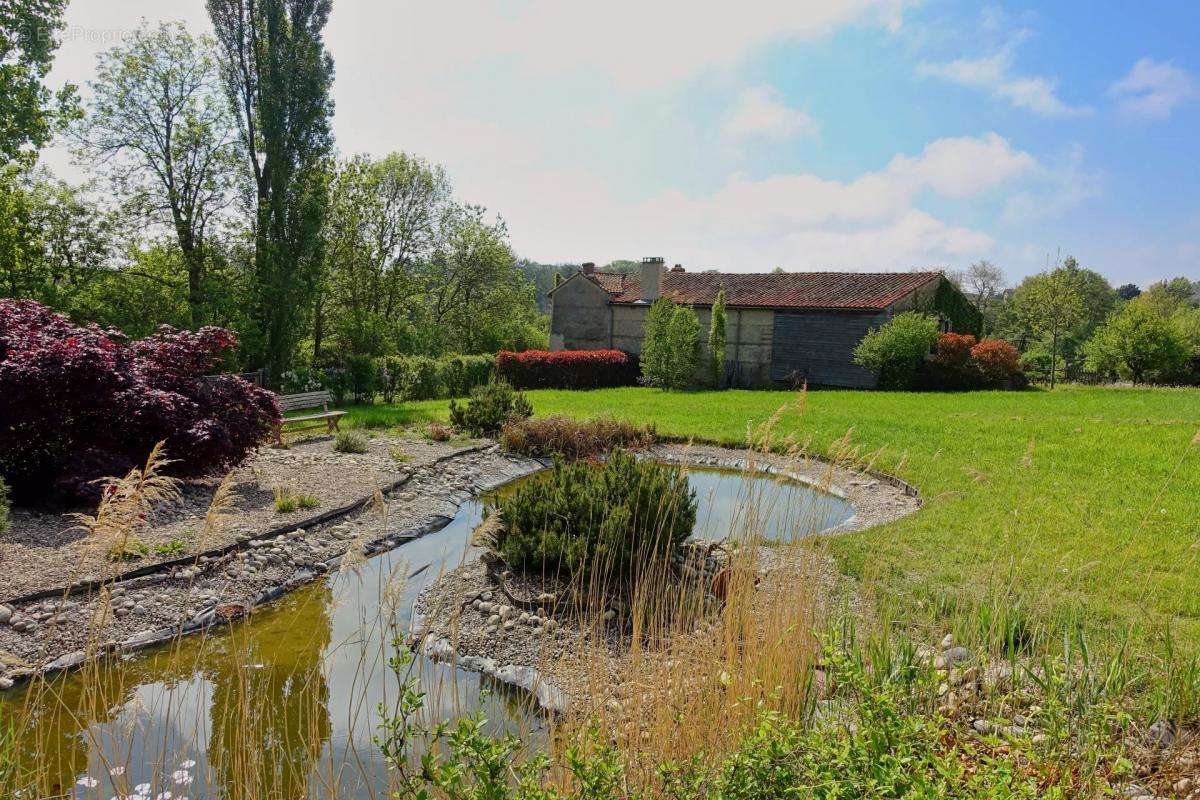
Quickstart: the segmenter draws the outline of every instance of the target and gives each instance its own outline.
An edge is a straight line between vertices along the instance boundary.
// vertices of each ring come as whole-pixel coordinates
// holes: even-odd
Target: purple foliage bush
[[[76,326],[66,318],[33,301],[0,299],[0,475],[10,486],[17,502],[46,499],[69,503],[93,501],[100,494],[96,479],[124,473],[143,462],[154,444],[164,440],[173,473],[185,478],[209,473],[240,463],[270,432],[281,416],[275,395],[234,376],[205,379],[237,344],[235,333],[210,326],[193,333],[165,327],[146,339],[131,342],[118,330]]]

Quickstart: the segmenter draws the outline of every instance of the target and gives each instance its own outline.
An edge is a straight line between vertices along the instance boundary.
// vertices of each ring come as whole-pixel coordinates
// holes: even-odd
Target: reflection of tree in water
[[[132,705],[138,688],[146,684],[163,684],[170,686],[191,679],[195,673],[195,664],[190,651],[178,652],[173,647],[133,661],[103,660],[87,665],[79,672],[61,674],[44,683],[34,682],[20,695],[6,697],[0,704],[0,716],[21,721],[23,728],[17,739],[17,757],[19,773],[33,780],[39,792],[68,794],[79,776],[88,773],[90,755],[98,746],[112,760],[116,754],[130,752],[129,732],[116,722]]]
[[[229,637],[227,650],[209,660],[206,674],[212,685],[211,732],[208,753],[210,779],[220,783],[223,798],[234,800],[245,797],[298,798],[307,796],[307,780],[330,737],[329,690],[322,670],[323,656],[331,641],[330,590],[322,585],[285,602],[281,609],[258,612],[253,624],[241,626]]]

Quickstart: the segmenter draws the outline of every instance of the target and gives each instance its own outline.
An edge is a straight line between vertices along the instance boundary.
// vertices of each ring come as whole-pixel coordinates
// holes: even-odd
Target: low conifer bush
[[[598,575],[603,582],[632,579],[670,558],[690,535],[696,522],[697,500],[685,474],[679,468],[648,460],[640,460],[624,450],[615,450],[605,464],[556,464],[549,474],[521,485],[514,493],[496,501],[493,510],[501,515],[502,527],[496,546],[511,568],[539,574],[554,574],[570,579]]]

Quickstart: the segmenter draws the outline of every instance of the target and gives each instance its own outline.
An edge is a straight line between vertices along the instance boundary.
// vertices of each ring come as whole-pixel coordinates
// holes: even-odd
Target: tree
[[[1088,367],[1095,371],[1130,378],[1135,384],[1144,382],[1149,378],[1168,378],[1186,365],[1192,353],[1185,333],[1170,318],[1162,316],[1145,303],[1131,302],[1097,329],[1095,334],[1085,347]]]
[[[981,310],[1002,293],[1005,287],[1005,277],[1003,272],[999,267],[987,260],[981,260],[971,264],[966,271],[964,278],[964,284],[971,294],[976,304]]]
[[[500,349],[519,350],[548,346],[548,336],[545,319],[536,310],[535,291],[520,270],[507,237],[507,229],[502,220],[486,221],[486,209],[480,206],[449,204],[440,220],[437,246],[431,257],[418,268],[419,295],[415,298],[413,314],[420,348],[429,354],[494,352]]]
[[[331,131],[333,64],[322,37],[332,6],[332,0],[208,0],[207,5],[221,53],[221,70],[234,113],[253,186],[255,311],[262,341],[253,343],[255,360],[264,365],[276,381],[294,355],[302,327],[312,307],[321,264],[321,234],[327,202],[327,159],[334,143]]]
[[[1136,284],[1128,283],[1119,287],[1115,290],[1118,297],[1123,300],[1128,301],[1132,300],[1142,294],[1141,290]]]
[[[648,308],[643,328],[643,338],[640,356],[640,365],[643,381],[649,385],[665,387],[669,379],[668,359],[669,355],[667,338],[668,332],[675,308],[675,304],[667,298],[659,298]]]
[[[694,383],[699,365],[699,347],[700,327],[698,317],[692,308],[680,305],[674,308],[667,330],[666,341],[666,371],[664,388],[679,390],[686,389]]]
[[[422,288],[420,268],[429,261],[439,242],[440,222],[451,201],[449,183],[443,169],[406,154],[394,153],[377,162],[361,156],[340,164],[331,183],[330,205],[325,224],[325,291],[319,292],[315,311],[318,324],[330,317],[336,329],[346,318],[373,326],[394,345],[412,337],[410,316]],[[314,331],[314,351],[318,358],[322,347],[320,327]]]
[[[1055,387],[1060,340],[1067,331],[1082,320],[1085,314],[1082,285],[1076,270],[1063,266],[1042,274],[1032,276],[1022,283],[1014,299],[1018,312],[1025,323],[1041,336],[1048,336],[1051,340],[1051,363],[1050,374],[1051,388]]]
[[[0,290],[9,297],[31,298],[57,309],[72,312],[78,295],[102,275],[112,253],[114,228],[112,217],[88,198],[86,188],[77,189],[42,172],[21,170],[16,164],[0,169]]]
[[[711,310],[709,335],[708,340],[708,351],[714,388],[721,388],[724,378],[727,335],[727,322],[725,293],[723,289],[719,291]]]
[[[5,3],[0,12],[0,161],[34,161],[37,150],[48,142],[59,124],[71,118],[76,109],[75,88],[68,85],[55,94],[42,84],[52,65],[55,51],[59,43],[55,35],[61,30],[68,0],[23,0],[15,3]]]
[[[144,25],[121,44],[100,56],[87,113],[75,130],[76,153],[87,163],[101,170],[132,216],[148,218],[173,230],[187,275],[187,297],[191,325],[198,328],[207,321],[206,258],[208,238],[220,214],[231,200],[239,156],[233,119],[221,91],[214,40],[192,37],[181,24],[163,24],[154,30]]]

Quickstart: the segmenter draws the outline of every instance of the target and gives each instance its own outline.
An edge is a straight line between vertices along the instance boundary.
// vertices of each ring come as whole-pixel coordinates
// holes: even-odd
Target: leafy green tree
[[[291,361],[311,310],[321,268],[322,228],[327,205],[328,181],[327,161],[333,145],[331,126],[334,66],[323,39],[333,0],[208,0],[207,6],[219,46],[225,88],[231,100],[252,185],[255,216],[253,270],[258,341],[246,343],[254,349],[254,360],[264,365],[275,380]]]
[[[545,318],[536,311],[534,287],[523,276],[508,240],[507,228],[502,220],[488,221],[482,206],[449,204],[438,223],[440,231],[436,248],[428,261],[419,265],[416,277],[420,285],[413,318],[422,349],[429,354],[493,352],[498,349],[545,348],[548,343],[548,330]]]
[[[713,384],[714,388],[721,388],[724,379],[727,333],[726,299],[724,290],[720,290],[711,310],[708,349]]]
[[[640,355],[640,367],[643,381],[650,385],[665,388],[669,381],[669,355],[668,332],[675,308],[675,304],[667,298],[659,298],[648,309],[644,323],[642,345]]]
[[[1084,295],[1084,284],[1077,271],[1064,266],[1026,279],[1019,288],[1014,298],[1017,311],[1023,321],[1037,334],[1049,338],[1051,343],[1051,367],[1050,372],[1051,388],[1055,387],[1061,338],[1072,328],[1085,318]]]
[[[31,163],[36,157],[36,151],[48,142],[59,125],[72,117],[77,108],[75,88],[69,85],[54,94],[43,83],[52,65],[68,0],[19,0],[4,3],[0,10],[0,162],[20,161]]]
[[[75,188],[39,170],[28,171],[14,164],[0,168],[0,292],[7,296],[31,298],[69,314],[74,314],[76,298],[100,277],[113,253],[114,223],[112,216],[89,199],[86,188]]]
[[[896,316],[886,324],[867,333],[854,351],[854,362],[878,375],[880,389],[911,389],[915,384],[921,360],[932,351],[938,336],[938,318],[917,312],[906,312]]]
[[[700,323],[693,308],[681,305],[674,308],[667,330],[666,341],[666,378],[664,388],[679,390],[686,389],[695,382],[699,364]]]
[[[1105,374],[1116,374],[1138,383],[1169,378],[1183,369],[1191,354],[1189,342],[1185,333],[1171,318],[1163,316],[1147,304],[1134,301],[1128,304],[1100,327],[1086,345],[1087,366],[1094,371]]]
[[[174,233],[187,277],[187,298],[191,327],[209,323],[206,264],[208,240],[215,232],[221,214],[232,198],[239,158],[234,122],[220,85],[215,40],[194,37],[180,24],[162,24],[155,29],[144,25],[123,42],[100,56],[87,113],[75,128],[75,153],[105,176],[130,217],[165,226]]]
[[[449,181],[441,168],[400,152],[377,161],[361,156],[339,164],[331,184],[330,205],[325,224],[324,290],[317,295],[316,319],[330,319],[337,331],[369,328],[377,332],[372,350],[351,349],[376,354],[404,347],[413,337],[410,317],[419,304],[421,266],[429,261],[438,243],[442,215],[451,202]],[[314,349],[319,356],[322,347],[320,330],[314,331]],[[344,347],[349,343],[342,339],[338,345]]]

